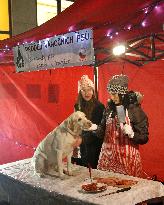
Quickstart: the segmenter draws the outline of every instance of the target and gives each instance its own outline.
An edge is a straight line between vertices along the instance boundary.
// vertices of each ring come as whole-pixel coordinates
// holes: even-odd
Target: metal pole
[[[11,9],[12,11],[11,5],[12,7],[11,2],[11,0],[8,0],[8,6],[9,20],[9,34],[11,38],[12,36],[12,14]]]
[[[149,38],[151,38],[151,44],[152,58],[154,60],[156,60],[155,55],[155,35],[153,35]]]
[[[94,79],[95,91],[95,95],[98,100],[98,68],[95,64],[94,66]]]
[[[61,13],[61,0],[56,0],[57,2],[57,14]]]

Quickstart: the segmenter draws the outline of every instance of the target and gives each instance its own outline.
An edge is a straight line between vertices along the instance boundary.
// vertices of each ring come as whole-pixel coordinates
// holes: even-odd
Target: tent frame
[[[95,66],[99,66],[105,63],[113,62],[118,60],[120,59],[124,61],[126,61],[135,65],[139,67],[144,65],[148,63],[149,62],[164,58],[164,51],[163,49],[159,47],[159,42],[160,44],[164,42],[164,35],[159,33],[160,34],[153,34],[136,38],[131,40],[126,43],[126,53],[122,55],[119,57],[114,56],[112,52],[112,49],[106,48],[99,48],[95,49],[95,55],[99,54],[108,55],[104,59],[95,61]]]

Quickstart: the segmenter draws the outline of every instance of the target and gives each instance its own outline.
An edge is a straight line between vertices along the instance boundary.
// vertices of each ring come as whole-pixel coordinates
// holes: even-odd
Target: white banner
[[[75,66],[88,65],[93,64],[94,59],[93,40],[93,33],[92,29],[83,29],[83,30],[72,32],[62,35],[54,36],[54,37],[41,40],[39,42],[35,42],[28,44],[28,43],[14,47],[13,49],[14,57],[14,62],[16,67],[16,71],[18,72],[22,71],[43,70],[51,68],[57,68]]]

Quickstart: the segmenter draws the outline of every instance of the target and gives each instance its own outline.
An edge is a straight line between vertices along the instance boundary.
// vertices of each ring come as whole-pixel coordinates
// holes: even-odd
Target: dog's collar
[[[65,128],[66,131],[74,137],[78,136],[76,135],[78,134],[76,134],[69,129],[70,128]]]

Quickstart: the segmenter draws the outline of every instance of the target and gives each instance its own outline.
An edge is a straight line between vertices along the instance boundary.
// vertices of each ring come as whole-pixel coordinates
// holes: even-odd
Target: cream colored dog
[[[39,175],[41,177],[49,173],[53,170],[57,171],[61,179],[65,179],[65,175],[63,172],[63,159],[67,158],[67,173],[68,175],[72,175],[71,164],[71,158],[74,147],[74,145],[79,138],[82,131],[83,130],[88,130],[92,125],[91,121],[88,120],[83,112],[77,111],[72,114],[64,121],[57,127],[44,138],[39,144],[36,150],[32,159],[32,160],[34,167],[35,173]]]

